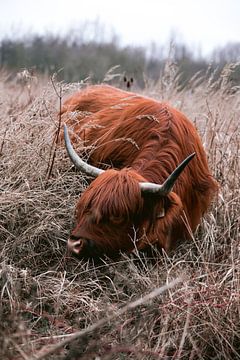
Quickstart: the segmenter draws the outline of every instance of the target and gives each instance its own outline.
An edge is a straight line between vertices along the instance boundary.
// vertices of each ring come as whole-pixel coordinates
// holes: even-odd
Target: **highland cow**
[[[121,252],[130,252],[135,249],[142,250],[155,246],[167,251],[183,240],[191,238],[203,215],[208,208],[217,189],[217,184],[209,170],[205,151],[194,125],[179,111],[167,104],[146,97],[105,85],[94,85],[76,93],[65,102],[62,108],[62,112],[65,124],[64,132],[65,144],[70,158],[77,168],[94,178],[89,186],[80,197],[76,207],[76,226],[72,231],[68,241],[69,250],[80,257],[99,257],[105,254],[110,257],[115,257]],[[74,149],[71,143],[78,144],[79,138],[83,139],[86,145],[91,145],[92,149],[88,162],[83,161]],[[66,127],[71,128],[70,138]]]

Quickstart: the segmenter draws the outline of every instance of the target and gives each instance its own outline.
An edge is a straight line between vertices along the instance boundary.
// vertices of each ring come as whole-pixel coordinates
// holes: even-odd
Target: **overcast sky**
[[[240,42],[240,0],[123,0],[119,1],[115,0],[0,0],[0,10],[1,14],[0,27],[0,37],[29,32],[43,33],[47,31],[54,32],[64,32],[72,28],[77,28],[82,23],[98,19],[107,29],[113,28],[115,33],[119,36],[121,45],[147,45],[154,41],[157,45],[163,45],[169,42],[170,37],[175,34],[176,40],[181,41],[194,48],[201,47],[203,54],[207,54],[214,48],[230,42]]]

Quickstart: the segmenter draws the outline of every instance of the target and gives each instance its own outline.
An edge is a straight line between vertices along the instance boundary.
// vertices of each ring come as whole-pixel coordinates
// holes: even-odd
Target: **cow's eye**
[[[158,212],[157,217],[157,219],[163,218],[165,215],[165,209],[163,208]]]
[[[109,218],[110,222],[111,222],[117,225],[123,223],[123,218],[120,216],[114,216],[112,214]]]

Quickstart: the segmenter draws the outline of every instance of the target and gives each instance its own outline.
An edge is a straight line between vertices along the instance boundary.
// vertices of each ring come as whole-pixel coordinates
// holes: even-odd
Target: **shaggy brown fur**
[[[200,139],[194,126],[182,113],[165,103],[160,103],[152,99],[104,85],[90,87],[72,96],[63,106],[62,111],[65,121],[75,134],[85,139],[86,145],[95,145],[90,157],[90,163],[94,165],[107,164],[118,170],[108,170],[93,181],[80,198],[77,205],[76,218],[76,226],[71,235],[72,239],[86,239],[91,240],[94,255],[105,253],[111,256],[121,251],[131,251],[135,246],[139,249],[144,249],[150,244],[155,244],[167,250],[175,245],[177,241],[189,238],[196,228],[202,216],[207,209],[217,189],[217,184],[209,171],[205,152]],[[196,156],[185,169],[177,181],[172,192],[167,197],[141,195],[139,182],[144,181],[161,184],[176,167],[189,155],[194,152]],[[82,248],[78,255],[91,255],[91,251]],[[158,218],[164,208],[165,216]],[[72,111],[76,111],[74,120],[71,115]],[[71,139],[76,142],[76,136]]]

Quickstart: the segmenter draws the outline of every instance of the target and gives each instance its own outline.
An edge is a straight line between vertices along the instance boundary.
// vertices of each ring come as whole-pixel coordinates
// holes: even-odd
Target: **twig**
[[[78,339],[96,330],[115,318],[119,317],[129,310],[137,307],[144,304],[149,301],[153,299],[159,295],[172,288],[182,281],[184,280],[180,277],[167,284],[161,287],[155,289],[145,296],[134,301],[129,303],[123,307],[117,310],[114,314],[106,316],[87,328],[69,335],[66,339],[51,347],[44,350],[44,348],[39,351],[38,353],[33,355],[29,360],[40,360],[45,358],[77,339]]]
[[[57,90],[56,86],[54,82],[53,77],[51,77],[51,79],[52,85],[56,94],[59,99],[59,115],[58,126],[56,134],[54,137],[53,142],[51,149],[53,148],[53,156],[51,150],[50,152],[50,156],[47,171],[47,179],[48,181],[51,175],[55,159],[56,155],[56,151],[61,127],[62,119],[61,109],[62,105],[62,88],[60,85],[59,92]]]
[[[159,360],[160,358],[160,352],[155,352],[149,349],[141,349],[137,347],[125,346],[118,345],[116,346],[103,345],[104,350],[101,355],[103,356],[105,355],[109,355],[119,353],[124,353],[129,355],[133,354],[145,356],[150,356],[155,358]],[[90,354],[94,356],[98,355],[96,353],[95,353]]]
[[[186,319],[184,327],[182,336],[176,358],[178,360],[181,358],[183,347],[186,339],[190,321],[191,310],[192,296],[190,296],[190,298],[188,300],[188,306]]]
[[[7,125],[3,135],[3,139],[0,147],[0,157],[3,153],[3,149],[5,142],[7,132],[8,128],[8,127]]]
[[[16,342],[12,339],[10,339],[10,341],[14,346],[16,349],[20,354],[24,360],[30,360],[29,358],[25,353]]]

